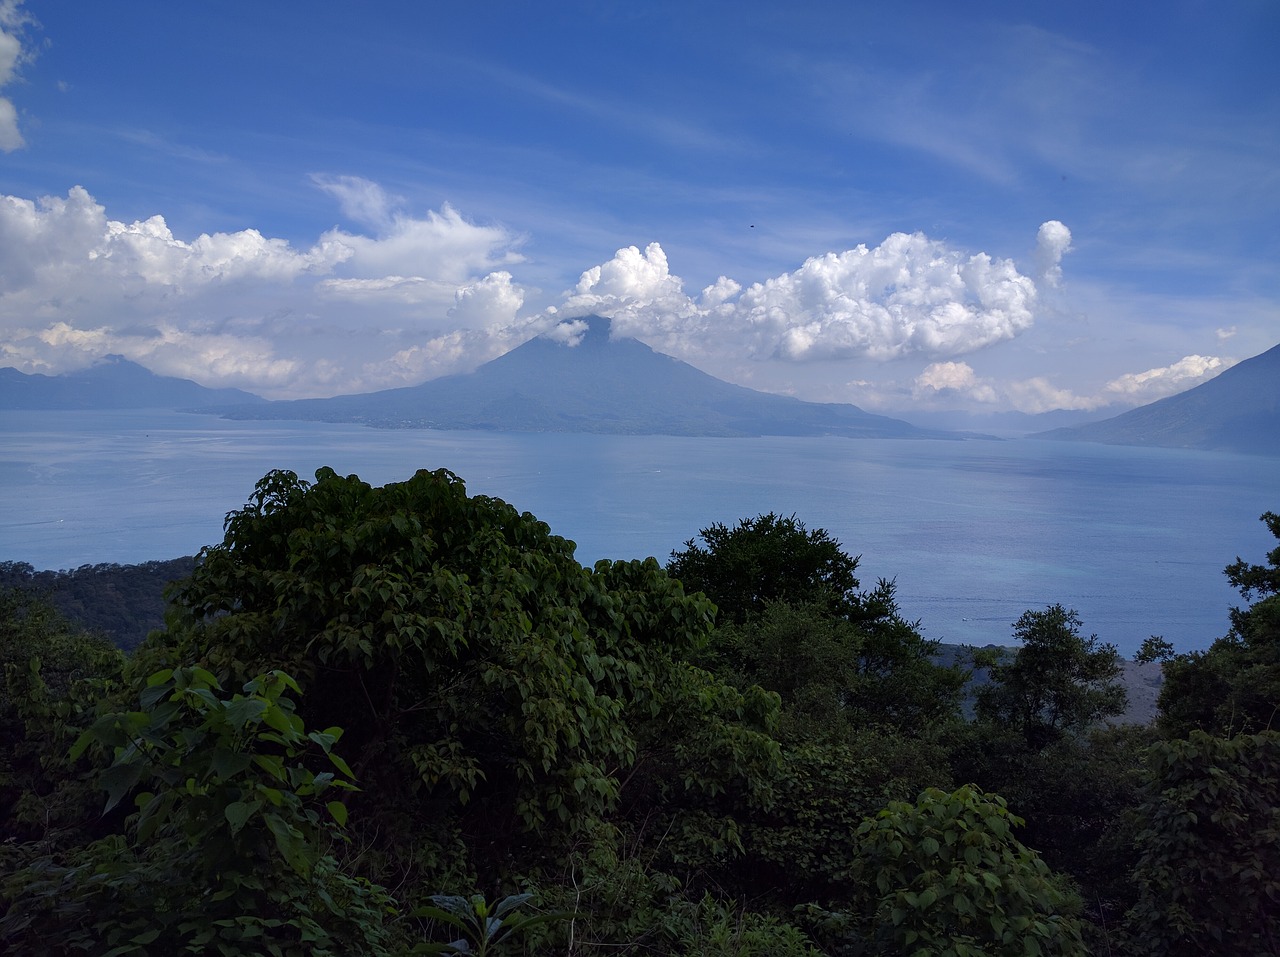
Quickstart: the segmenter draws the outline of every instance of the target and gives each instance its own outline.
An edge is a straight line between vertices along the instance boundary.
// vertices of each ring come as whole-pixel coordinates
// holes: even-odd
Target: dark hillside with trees
[[[0,590],[0,952],[17,955],[360,954],[891,955],[1275,954],[1280,943],[1280,739],[1273,727],[1280,547],[1260,566],[1239,559],[1227,572],[1251,606],[1232,613],[1232,633],[1204,654],[1179,656],[1155,638],[1143,652],[1165,658],[1181,690],[1163,703],[1158,727],[1112,725],[1124,706],[1116,653],[1062,605],[1027,610],[1014,628],[1015,649],[975,655],[989,676],[969,717],[962,710],[967,668],[935,663],[936,648],[897,610],[891,581],[863,588],[856,559],[825,531],[773,514],[703,529],[662,567],[654,559],[578,565],[571,544],[536,519],[440,470],[381,487],[322,469],[311,482],[273,471],[171,592],[166,622],[127,657],[28,590]]]
[[[69,570],[37,570],[24,562],[0,561],[0,589],[20,589],[44,595],[68,621],[88,631],[103,635],[125,650],[132,650],[152,631],[164,627],[165,591],[170,584],[191,574],[195,566],[194,556],[162,561],[153,561],[135,565],[103,564],[85,565]]]

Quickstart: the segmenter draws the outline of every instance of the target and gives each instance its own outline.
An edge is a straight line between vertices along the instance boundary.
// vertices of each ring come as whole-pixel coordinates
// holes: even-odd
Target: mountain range
[[[291,419],[359,423],[384,428],[732,436],[780,435],[915,438],[957,438],[955,433],[917,427],[897,419],[869,413],[854,405],[814,403],[729,384],[631,338],[611,339],[609,320],[589,316],[587,333],[573,346],[543,337],[535,338],[468,373],[441,377],[416,386],[356,395],[215,407],[205,409],[235,419]]]
[[[1280,344],[1264,353],[1238,363],[1207,382],[1186,391],[1098,422],[1034,434],[1034,438],[1098,442],[1108,444],[1184,448],[1257,454],[1280,455]]]
[[[31,375],[0,367],[0,410],[52,410],[153,408],[210,412],[237,419],[350,422],[385,428],[733,436],[777,435],[918,438],[974,437],[950,429],[979,428],[1024,431],[1049,423],[1068,426],[1033,433],[1033,438],[1280,455],[1280,346],[1239,363],[1193,389],[1100,421],[1078,424],[1063,413],[983,419],[956,413],[912,416],[914,423],[871,413],[851,404],[809,402],[729,384],[631,338],[612,339],[608,319],[588,317],[588,331],[575,346],[539,336],[469,373],[446,376],[416,386],[322,399],[270,401],[237,389],[209,389],[189,380],[160,376],[118,355],[107,356],[87,369],[58,376]]]
[[[120,355],[108,355],[86,369],[55,376],[23,373],[11,367],[0,368],[0,409],[17,410],[162,409],[177,409],[216,404],[253,404],[267,401],[251,393],[236,389],[212,389],[201,386],[190,380],[157,375]]]

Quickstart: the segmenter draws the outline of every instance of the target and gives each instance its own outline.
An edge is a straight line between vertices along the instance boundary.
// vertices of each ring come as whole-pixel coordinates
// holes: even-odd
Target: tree
[[[733,529],[718,523],[700,531],[701,545],[692,539],[671,558],[666,570],[690,591],[701,591],[716,604],[719,625],[707,659],[711,667],[744,685],[757,684],[782,696],[785,711],[837,736],[847,728],[875,724],[902,729],[917,729],[955,714],[964,677],[960,670],[939,667],[931,660],[939,645],[922,637],[918,623],[904,620],[898,607],[893,582],[882,580],[872,589],[861,590],[856,574],[859,559],[844,552],[839,542],[823,529],[809,529],[794,516],[780,517],[771,513],[740,521]]]
[[[1033,747],[1043,747],[1063,735],[1080,735],[1105,718],[1123,714],[1127,706],[1127,693],[1117,680],[1121,673],[1121,660],[1113,645],[1100,643],[1096,635],[1081,636],[1082,621],[1076,612],[1056,603],[1041,611],[1029,610],[1023,613],[1013,627],[1013,636],[1022,643],[1010,661],[997,660],[991,667],[991,682],[976,691],[977,717],[1020,732]]]
[[[124,655],[102,636],[83,631],[60,614],[46,598],[18,588],[0,588],[0,822],[0,834],[5,842],[53,838],[62,832],[84,830],[89,816],[85,813],[89,794],[74,763],[66,759],[67,748],[91,718],[95,698],[119,683],[125,664]]]
[[[342,733],[337,729],[307,733],[290,696],[300,691],[291,677],[275,671],[247,681],[241,693],[227,694],[211,673],[197,667],[162,671],[137,682],[135,707],[102,715],[76,742],[73,757],[92,747],[106,747],[110,762],[96,774],[110,810],[130,796],[138,811],[123,830],[69,851],[50,853],[40,843],[23,847],[29,858],[0,884],[0,901],[8,912],[0,922],[0,944],[11,954],[68,955],[89,951],[125,955],[197,953],[288,955],[387,954],[393,908],[387,891],[343,873],[330,851],[348,817],[344,803],[326,798],[351,787],[349,767],[331,749]]]
[[[304,691],[299,713],[309,726],[340,726],[364,791],[352,798],[353,836],[368,866],[395,870],[428,892],[459,886],[485,887],[561,865],[569,849],[612,838],[617,815],[654,818],[654,802],[669,798],[672,817],[679,808],[719,813],[722,795],[764,795],[777,764],[777,745],[768,730],[776,719],[777,699],[757,689],[734,689],[688,662],[708,642],[713,610],[705,598],[689,595],[652,560],[580,566],[569,543],[534,517],[492,497],[468,495],[461,479],[443,469],[379,488],[323,468],[309,484],[290,472],[273,472],[259,482],[247,507],[229,515],[222,544],[203,550],[194,573],[173,592],[183,616],[139,653],[156,668],[192,661],[233,685],[271,668],[286,670]]]
[[[1077,896],[1061,883],[1033,850],[1024,847],[1012,833],[1023,822],[1009,812],[1002,798],[965,786],[949,794],[937,789],[926,789],[914,804],[895,802],[858,828],[860,842],[855,867],[868,902],[860,906],[862,931],[876,952],[955,957],[1030,957],[1034,955],[1084,955]]]
[[[1178,655],[1164,665],[1164,681],[1159,699],[1159,727],[1168,736],[1183,737],[1198,729],[1222,736],[1280,728],[1280,546],[1267,553],[1267,565],[1249,564],[1239,557],[1224,570],[1230,582],[1246,600],[1258,597],[1250,607],[1231,609],[1229,633],[1213,642],[1206,651]],[[1261,517],[1274,537],[1280,540],[1280,515],[1268,511]]]
[[[1145,799],[1137,816],[1145,826],[1136,839],[1142,855],[1132,877],[1139,897],[1128,916],[1128,953],[1166,957],[1187,957],[1209,953],[1234,954],[1275,954],[1280,952],[1280,733],[1270,732],[1221,740],[1196,729],[1184,740],[1161,742],[1150,751]]]
[[[823,529],[810,530],[793,515],[785,517],[770,513],[739,521],[733,529],[719,522],[700,530],[701,545],[694,539],[687,540],[683,551],[673,551],[666,570],[692,592],[703,592],[717,605],[720,622],[738,622],[761,615],[769,604],[780,601],[828,606],[835,614],[853,616],[859,608],[857,569],[859,559],[845,554],[838,541]]]

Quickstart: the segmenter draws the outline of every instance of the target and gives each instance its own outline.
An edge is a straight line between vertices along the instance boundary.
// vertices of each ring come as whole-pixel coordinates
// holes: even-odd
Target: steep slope
[[[1187,448],[1255,454],[1280,455],[1280,344],[1260,355],[1241,362],[1195,388],[1099,422],[1040,433],[1032,437],[1129,445]]]
[[[180,409],[213,404],[256,403],[264,401],[253,394],[235,389],[212,389],[201,386],[190,380],[156,375],[145,368],[118,355],[108,355],[87,369],[56,376],[23,373],[13,368],[0,368],[0,408],[11,410],[73,410],[142,408],[165,409]]]
[[[610,340],[608,320],[591,316],[588,333],[573,347],[538,337],[467,374],[442,377],[417,386],[353,396],[283,402],[218,410],[229,417],[359,422],[379,427],[729,436],[830,434],[866,437],[933,437],[947,434],[918,428],[891,418],[870,414],[852,405],[810,403],[788,397],[767,394],[726,383],[632,339]]]

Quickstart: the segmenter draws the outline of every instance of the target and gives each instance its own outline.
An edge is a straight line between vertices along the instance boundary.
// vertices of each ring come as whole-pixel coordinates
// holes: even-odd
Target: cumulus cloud
[[[450,327],[498,327],[494,342],[508,343],[524,296],[509,272],[489,267],[518,259],[517,238],[503,227],[472,224],[449,206],[414,217],[382,200],[370,183],[363,208],[370,223],[382,222],[382,232],[367,235],[335,228],[304,248],[253,229],[202,234],[190,239],[176,236],[162,215],[131,222],[112,219],[87,190],[74,186],[65,197],[26,198],[0,195],[0,359],[25,371],[58,372],[84,365],[108,352],[117,352],[167,374],[182,374],[205,383],[266,390],[268,394],[315,394],[336,388],[361,389],[399,383],[391,356],[434,341],[431,369],[438,370],[457,352],[446,343]],[[482,357],[491,352],[484,344],[464,337],[459,341]],[[345,180],[349,204],[356,204],[361,184]],[[388,380],[365,378],[367,370],[386,366]]]
[[[418,217],[403,209],[376,184],[358,177],[312,177],[324,192],[336,198],[344,212],[355,221],[374,230],[371,236],[336,227],[321,236],[321,244],[336,244],[351,251],[347,271],[355,279],[378,279],[392,276],[460,285],[480,275],[523,261],[517,249],[522,239],[501,225],[483,225],[470,222],[446,202],[439,211],[430,210]],[[366,291],[377,292],[374,286],[366,286]]]
[[[455,304],[448,314],[452,320],[464,327],[471,328],[497,324],[509,326],[515,322],[517,314],[524,301],[523,291],[512,282],[512,275],[504,270],[490,274],[477,282],[462,286],[455,292]]]
[[[1105,392],[1130,402],[1145,403],[1186,390],[1230,367],[1221,358],[1192,355],[1187,356],[1168,366],[1149,369],[1142,372],[1125,374],[1107,383]]]
[[[1035,260],[1039,280],[1053,287],[1060,285],[1062,278],[1061,260],[1071,249],[1072,234],[1064,224],[1054,219],[1042,224],[1038,230]]]
[[[865,364],[917,357],[932,361],[909,389],[919,397],[960,397],[985,404],[1010,394],[958,358],[1022,334],[1035,320],[1038,286],[1009,260],[958,249],[920,234],[895,233],[879,244],[811,257],[796,269],[746,286],[724,275],[691,297],[658,242],[622,248],[610,259],[584,271],[559,305],[526,314],[528,293],[517,281],[523,237],[500,224],[475,223],[447,204],[437,210],[411,211],[377,184],[357,177],[316,177],[317,188],[335,201],[346,221],[305,246],[251,229],[180,237],[161,214],[130,222],[113,218],[83,187],[36,200],[0,195],[0,360],[25,371],[64,372],[112,352],[211,385],[235,385],[278,397],[361,391],[407,384],[474,367],[541,333],[571,345],[581,340],[588,312],[611,316],[615,335],[639,337],[652,346],[741,381],[813,360],[852,360]],[[1069,232],[1044,225],[1040,239],[1055,265],[1069,246]],[[1030,384],[1019,392],[1041,402],[1048,391]]]
[[[659,243],[653,241],[641,252],[635,245],[619,249],[611,260],[583,272],[576,287],[564,302],[562,312],[594,313],[616,317],[625,325],[629,319],[640,327],[664,315],[684,315],[696,312],[696,306],[684,295],[682,279],[670,273],[667,257]]]
[[[23,10],[20,0],[0,0],[0,91],[13,83],[22,64],[31,58],[31,52],[23,47],[22,31],[32,20]],[[21,148],[26,144],[19,128],[17,109],[10,98],[0,94],[0,150],[8,153]]]
[[[881,361],[916,355],[953,358],[1020,335],[1034,323],[1037,285],[1010,261],[979,253],[969,255],[920,234],[894,233],[873,249],[864,245],[807,259],[798,270],[743,287],[724,276],[694,299],[684,293],[682,280],[670,272],[667,258],[659,243],[620,249],[610,261],[585,271],[563,305],[569,314],[597,313],[613,317],[615,334],[635,336],[687,358],[705,352],[709,344],[739,350],[750,358],[795,361],[865,358]],[[1069,243],[1069,233],[1048,229],[1047,245],[1056,247],[1059,260]]]
[[[979,378],[967,363],[950,361],[929,364],[913,382],[913,395],[917,398],[942,394],[950,394],[967,398],[982,403],[992,403],[998,400],[997,392],[990,382]]]
[[[82,187],[73,187],[65,198],[47,197],[35,202],[12,196],[0,196],[0,246],[5,254],[0,260],[0,300],[12,300],[28,293],[71,292],[82,288],[87,294],[136,293],[146,289],[180,292],[191,287],[250,279],[286,282],[306,273],[324,272],[351,255],[350,249],[327,241],[302,252],[294,249],[284,240],[269,239],[253,228],[234,233],[202,234],[190,243],[175,238],[161,215],[128,224],[108,219],[104,209]]]

